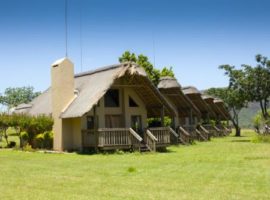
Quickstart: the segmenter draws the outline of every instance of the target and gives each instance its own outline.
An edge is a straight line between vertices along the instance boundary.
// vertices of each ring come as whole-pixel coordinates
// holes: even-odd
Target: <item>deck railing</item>
[[[205,137],[209,140],[210,140],[210,136],[211,138],[210,133],[205,127],[204,127],[201,125],[199,125],[198,128],[199,130],[204,136]]]
[[[109,148],[113,149],[122,148],[129,148],[140,149],[140,145],[143,139],[131,128],[101,128],[97,130],[96,135],[94,130],[83,130],[82,132],[82,136],[83,146],[86,147],[92,147]]]
[[[146,130],[145,139],[146,144],[150,151],[156,151],[156,145],[158,141],[158,139],[148,130]]]
[[[128,146],[138,146],[142,140],[142,139],[134,130],[126,128],[101,128],[99,129],[98,130],[98,146],[101,147],[107,147]]]
[[[193,140],[192,136],[181,126],[180,126],[178,131],[180,136],[179,138],[181,143],[186,144],[191,143]]]
[[[218,124],[217,127],[221,132],[223,135],[224,136],[228,135],[230,132],[226,127],[221,124]]]
[[[215,131],[217,132],[218,136],[224,136],[223,132],[224,131],[216,126],[213,126]]]
[[[170,144],[170,133],[171,135],[169,128],[167,127],[158,127],[156,128],[150,128],[146,129],[149,130],[157,139],[157,144],[158,146],[162,146],[165,145],[165,146]]]
[[[197,139],[200,141],[207,141],[208,140],[207,136],[204,135],[204,133],[197,129],[195,130],[197,135]]]
[[[189,133],[193,140],[197,139],[196,126],[194,125],[183,125],[183,128]]]
[[[174,130],[170,127],[168,127],[171,135],[173,137],[170,137],[170,140],[172,144],[178,144],[179,140],[179,135],[177,134],[175,130]]]
[[[214,126],[210,124],[203,124],[202,126],[209,132],[210,136],[219,136],[219,132],[218,134],[217,130],[215,130]]]

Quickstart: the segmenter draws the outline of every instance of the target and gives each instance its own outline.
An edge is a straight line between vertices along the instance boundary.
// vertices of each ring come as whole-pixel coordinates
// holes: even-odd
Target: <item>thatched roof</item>
[[[159,89],[164,89],[177,88],[181,88],[181,86],[175,78],[167,76],[163,77],[161,77],[158,86]]]
[[[181,86],[175,78],[169,77],[162,77],[160,80],[158,87],[160,91],[175,107],[175,108],[178,112],[180,117],[189,117],[190,115],[190,110],[192,110],[193,114],[199,117],[201,116],[200,110],[196,107],[188,97],[184,95],[182,91]]]
[[[62,118],[71,118],[80,117],[90,111],[113,85],[118,79],[124,78],[127,80],[129,85],[133,85],[135,91],[138,95],[144,102],[146,106],[148,114],[148,117],[159,117],[161,112],[160,109],[163,105],[164,106],[166,114],[172,116],[176,114],[173,108],[160,93],[158,90],[149,79],[143,69],[137,65],[133,63],[125,63],[121,64],[113,65],[107,67],[103,67],[96,70],[82,73],[75,75],[75,88],[77,96],[65,110],[61,115]],[[33,115],[46,114],[51,114],[52,110],[51,99],[51,88],[49,88],[32,102],[32,108],[27,110],[28,113]]]
[[[214,100],[214,104],[218,107],[221,112],[223,112],[223,115],[225,115],[225,118],[221,120],[227,120],[231,119],[231,116],[227,108],[226,107],[225,103],[220,99],[216,98]]]
[[[213,111],[203,99],[201,94],[199,90],[196,88],[192,86],[187,86],[182,88],[183,93],[191,100],[204,116],[208,114],[210,118],[215,118],[216,116],[215,112]]]
[[[16,107],[14,111],[16,113],[27,113],[31,115],[38,115],[42,114],[47,115],[51,115],[52,111],[51,96],[51,92],[50,88],[49,88],[37,97],[31,102],[25,106],[25,104],[22,104]]]
[[[226,120],[227,118],[227,116],[220,110],[219,106],[216,106],[218,105],[214,103],[214,100],[215,98],[211,96],[207,95],[203,95],[202,97],[206,102],[212,109],[215,113],[217,117],[221,120]]]

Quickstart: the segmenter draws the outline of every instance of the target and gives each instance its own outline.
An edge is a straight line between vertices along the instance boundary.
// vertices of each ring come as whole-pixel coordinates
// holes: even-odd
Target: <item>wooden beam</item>
[[[181,96],[178,94],[170,94],[162,93],[163,95],[170,96]]]
[[[146,87],[143,85],[134,85],[122,84],[120,85],[113,85],[112,88],[135,88]]]

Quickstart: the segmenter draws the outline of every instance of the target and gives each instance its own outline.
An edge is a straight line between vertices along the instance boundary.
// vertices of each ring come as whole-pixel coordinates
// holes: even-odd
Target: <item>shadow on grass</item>
[[[242,143],[246,142],[247,143],[252,141],[249,139],[243,139],[241,140],[231,140],[231,142],[237,142]]]
[[[268,156],[252,156],[248,157],[244,157],[245,160],[270,160],[270,157]]]
[[[147,152],[143,152],[128,150],[114,150],[98,151],[98,152],[93,149],[87,149],[83,151],[76,151],[75,153],[79,155],[117,155],[134,154],[142,154],[140,155],[146,154],[144,155],[151,153],[176,153],[176,151],[171,149],[165,148],[158,148],[156,152],[152,152],[148,151]],[[174,147],[177,147],[177,145],[174,145]]]
[[[173,151],[175,150],[164,148],[166,149],[161,149],[157,150],[157,153],[176,153],[176,151]]]

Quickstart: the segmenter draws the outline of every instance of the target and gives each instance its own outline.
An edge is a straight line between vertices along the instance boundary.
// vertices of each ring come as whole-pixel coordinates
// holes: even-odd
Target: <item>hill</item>
[[[240,125],[242,128],[253,128],[253,125],[252,120],[254,116],[260,109],[259,103],[249,103],[248,107],[243,109],[242,110],[239,115],[239,119]]]

